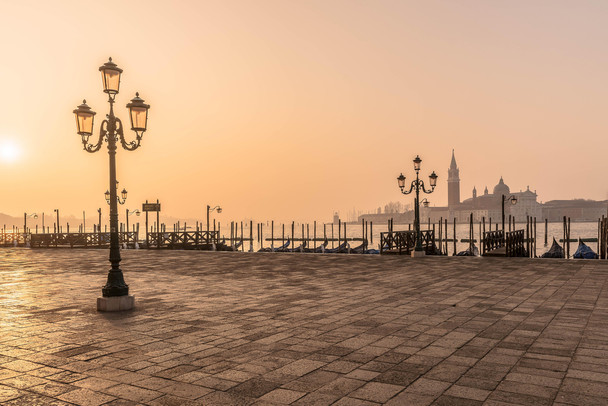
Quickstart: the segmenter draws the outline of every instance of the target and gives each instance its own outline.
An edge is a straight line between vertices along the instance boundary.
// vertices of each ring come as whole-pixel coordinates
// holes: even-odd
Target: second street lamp
[[[208,205],[206,206],[207,210],[207,238],[209,238],[209,234],[208,236],[209,231],[210,213],[210,212],[214,212],[212,211],[217,210],[218,214],[222,212],[222,208],[219,205],[212,208]]]
[[[135,209],[131,211],[127,208],[126,211],[126,237],[127,245],[129,242],[129,216],[133,214],[136,214],[136,216],[140,216],[141,213],[139,209]]]
[[[502,224],[503,238],[506,238],[505,234],[505,201],[510,201],[512,205],[518,204],[517,203],[517,197],[513,195],[512,195],[507,198],[503,193],[501,203],[503,204],[501,205],[502,211]]]
[[[38,218],[38,217],[37,213],[33,213],[27,214],[29,213],[24,213],[24,235],[28,234],[27,233],[27,219],[28,217],[32,217],[36,219]]]
[[[129,290],[120,267],[121,258],[120,253],[118,229],[118,213],[117,206],[119,202],[118,198],[116,176],[116,152],[118,142],[125,150],[134,151],[139,147],[144,133],[147,128],[147,114],[150,107],[140,98],[138,92],[127,106],[131,120],[131,129],[135,132],[136,138],[129,142],[125,140],[122,121],[114,115],[113,106],[115,102],[115,98],[119,91],[121,70],[111,59],[99,68],[102,75],[103,91],[108,94],[110,109],[106,119],[101,122],[99,138],[96,143],[90,144],[89,139],[93,134],[93,125],[95,113],[84,101],[73,111],[76,117],[77,132],[81,137],[85,152],[93,153],[99,151],[105,140],[107,144],[109,159],[109,189],[106,193],[106,198],[110,206],[110,256],[111,268],[108,273],[106,285],[102,289],[102,297],[98,298],[97,309],[103,311],[115,311],[131,309],[134,305],[134,297],[129,295]],[[123,189],[121,198],[126,199],[126,190]]]
[[[430,190],[426,190],[424,183],[419,177],[419,173],[422,161],[420,157],[417,156],[413,161],[416,174],[416,179],[412,181],[409,191],[405,191],[405,183],[406,177],[402,174],[397,178],[399,187],[402,193],[407,195],[415,191],[416,193],[415,202],[415,224],[416,242],[414,251],[411,253],[413,257],[426,255],[422,247],[422,239],[420,227],[420,191],[421,191],[427,194],[433,193],[438,177],[433,170],[432,174],[429,177],[429,184],[431,188]],[[426,203],[428,206],[428,201],[424,200]]]

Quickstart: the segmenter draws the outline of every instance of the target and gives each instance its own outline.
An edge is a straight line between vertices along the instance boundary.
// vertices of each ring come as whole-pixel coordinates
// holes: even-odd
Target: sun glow
[[[0,161],[7,163],[13,163],[19,160],[21,155],[21,151],[20,147],[16,143],[12,141],[7,140],[5,141],[0,141]]]

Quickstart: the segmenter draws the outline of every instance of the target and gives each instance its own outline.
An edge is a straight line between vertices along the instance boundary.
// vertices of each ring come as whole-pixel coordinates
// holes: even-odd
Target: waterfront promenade
[[[99,313],[94,309],[109,267],[106,250],[35,250],[12,248],[0,250],[0,403],[14,405],[222,405],[332,405],[479,405],[608,405],[608,262],[511,258],[431,257],[417,259],[394,256],[235,253],[190,251],[123,251],[125,278],[136,298],[136,310],[123,313]]]

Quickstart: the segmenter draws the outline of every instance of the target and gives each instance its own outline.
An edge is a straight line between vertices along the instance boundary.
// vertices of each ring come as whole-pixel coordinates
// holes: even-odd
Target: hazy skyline
[[[16,216],[25,211],[50,213],[57,207],[65,215],[107,209],[103,194],[108,187],[108,153],[89,154],[83,151],[72,111],[84,98],[96,113],[95,133],[108,108],[98,68],[110,56],[124,70],[115,114],[128,121],[126,106],[137,90],[151,106],[148,127],[140,149],[134,152],[118,151],[117,162],[119,184],[130,192],[126,208],[141,208],[142,201],[159,199],[167,217],[203,218],[206,204],[223,206],[222,219],[329,220],[333,211],[370,210],[396,200],[410,205],[412,198],[400,195],[396,180],[400,172],[412,179],[412,159],[418,154],[423,158],[421,175],[425,180],[433,170],[439,175],[437,191],[428,197],[432,205],[447,205],[447,172],[453,147],[460,170],[462,199],[469,197],[474,186],[491,190],[502,175],[512,191],[536,189],[540,201],[571,198],[606,199],[608,190],[601,176],[608,168],[603,149],[607,133],[608,56],[604,49],[608,36],[608,3],[597,1],[546,1],[337,1],[107,2],[103,5],[70,1],[4,1],[0,27],[5,61],[0,68],[5,90],[0,109],[0,162],[3,196],[0,212]]]

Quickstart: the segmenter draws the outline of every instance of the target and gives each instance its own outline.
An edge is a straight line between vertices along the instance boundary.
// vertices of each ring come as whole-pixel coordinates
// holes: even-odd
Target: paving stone
[[[380,403],[383,403],[387,401],[406,387],[403,386],[395,385],[378,382],[368,382],[367,384],[349,394],[350,397],[367,400]]]
[[[447,395],[443,395],[438,398],[431,404],[434,406],[475,406],[484,404],[485,402],[468,399],[464,399],[459,397],[455,397]]]
[[[407,392],[411,392],[432,395],[439,395],[445,391],[451,385],[450,383],[426,378],[423,377],[415,381],[406,389]]]
[[[428,395],[404,391],[399,394],[387,402],[385,406],[401,406],[405,405],[412,406],[424,406],[431,405],[437,397],[433,395]]]
[[[463,386],[457,385],[452,385],[445,393],[449,396],[461,398],[483,402],[489,395],[491,391],[480,389]]]
[[[23,395],[17,398],[8,401],[2,402],[2,405],[19,406],[66,406],[73,405],[73,403],[68,403],[55,398],[48,397],[36,394],[28,393],[23,393]]]
[[[325,394],[318,392],[312,392],[292,403],[292,405],[303,406],[328,406],[334,404],[338,400],[342,398],[338,395],[333,395]]]
[[[201,386],[180,382],[175,382],[168,386],[162,388],[163,392],[177,397],[194,400],[199,398],[213,391],[212,389],[206,388]]]
[[[305,393],[286,389],[279,388],[275,389],[260,397],[260,400],[267,401],[272,403],[287,404],[294,402],[300,398],[305,395]]]
[[[125,399],[137,402],[145,402],[150,401],[163,395],[160,392],[146,389],[130,385],[124,384],[120,384],[109,388],[103,389],[103,392],[119,398]]]
[[[4,402],[13,399],[17,398],[23,394],[25,392],[22,392],[14,388],[4,385],[0,384],[0,402]]]
[[[333,403],[333,405],[338,406],[375,406],[380,404],[378,403],[364,400],[355,398],[348,397],[344,397],[337,401],[338,402]]]
[[[115,399],[115,397],[111,396],[84,388],[82,388],[59,395],[58,399],[68,402],[76,404],[82,406],[97,406],[111,401]]]

